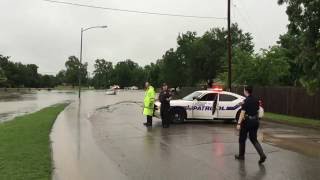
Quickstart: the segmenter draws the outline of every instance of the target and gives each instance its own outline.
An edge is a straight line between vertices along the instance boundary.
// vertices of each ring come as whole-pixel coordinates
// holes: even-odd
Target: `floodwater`
[[[81,101],[76,101],[70,104],[59,116],[55,124],[51,135],[53,151],[54,167],[55,165],[53,180],[96,180],[109,179],[120,180],[124,179],[141,180],[145,179],[158,180],[218,179],[235,180],[241,179],[246,180],[266,179],[279,180],[288,179],[292,180],[309,179],[317,179],[320,175],[320,158],[317,154],[320,150],[316,143],[319,142],[320,132],[315,130],[309,130],[271,123],[263,123],[259,136],[268,158],[264,165],[258,166],[259,157],[248,140],[247,145],[246,161],[235,161],[234,156],[238,151],[237,134],[233,124],[228,124],[220,122],[194,122],[177,125],[173,125],[168,129],[162,129],[160,120],[155,118],[153,128],[146,128],[141,124],[146,120],[142,113],[141,102],[143,98],[143,91],[121,91],[117,96],[107,96],[104,92],[90,91],[83,93]],[[296,142],[298,146],[302,146],[306,149],[313,149],[309,152],[297,149],[288,142]],[[304,142],[315,142],[310,147]]]
[[[7,93],[1,92],[3,96],[0,96],[0,122],[10,120],[17,116],[36,111],[48,106],[59,103],[74,100],[76,96],[75,92],[69,91],[50,91],[43,90],[39,91],[35,91],[14,93]]]

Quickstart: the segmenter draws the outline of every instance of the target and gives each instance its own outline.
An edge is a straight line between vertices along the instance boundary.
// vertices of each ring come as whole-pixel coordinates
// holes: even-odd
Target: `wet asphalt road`
[[[320,162],[319,149],[320,132],[316,130],[309,130],[271,123],[263,123],[258,139],[265,141],[262,145],[268,157],[265,165],[259,166],[257,162],[259,157],[248,140],[247,145],[246,161],[240,162],[235,160],[234,155],[238,149],[237,140],[238,136],[233,124],[218,122],[197,122],[173,125],[168,129],[162,129],[160,119],[154,119],[154,127],[146,128],[141,124],[145,121],[140,103],[143,98],[143,92],[121,92],[115,96],[108,96],[101,92],[85,92],[80,103],[76,101],[68,106],[65,111],[60,114],[55,124],[51,135],[55,168],[53,180],[69,180],[77,179],[81,180],[126,179],[140,180],[145,179],[165,180],[196,179],[225,179],[229,180],[248,179],[266,179],[279,180],[288,179],[292,180],[309,179],[319,179],[320,173]],[[298,146],[292,146],[293,142],[297,142]],[[306,146],[305,142],[310,143],[311,147]],[[296,148],[303,145],[305,148]]]

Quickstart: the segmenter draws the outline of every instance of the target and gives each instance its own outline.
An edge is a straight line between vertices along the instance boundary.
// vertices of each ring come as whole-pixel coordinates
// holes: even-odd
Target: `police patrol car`
[[[187,120],[226,120],[237,121],[239,118],[242,104],[245,98],[243,96],[230,92],[224,91],[220,88],[215,88],[207,90],[196,91],[179,100],[170,100],[170,112],[172,116],[172,122],[177,123],[181,123]],[[161,104],[158,100],[155,104],[155,116],[160,118],[160,108]],[[264,110],[260,104],[259,114],[259,118],[263,117]]]

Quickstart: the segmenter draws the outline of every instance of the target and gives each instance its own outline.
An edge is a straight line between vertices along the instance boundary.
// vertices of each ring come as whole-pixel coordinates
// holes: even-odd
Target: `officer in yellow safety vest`
[[[152,126],[152,119],[154,111],[155,95],[156,94],[154,88],[148,83],[150,82],[146,82],[145,85],[146,92],[145,90],[144,105],[143,113],[146,117],[147,115],[147,122],[143,124],[146,126]]]

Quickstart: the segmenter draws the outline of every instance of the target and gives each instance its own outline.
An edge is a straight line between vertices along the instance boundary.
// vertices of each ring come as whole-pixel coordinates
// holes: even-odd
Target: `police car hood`
[[[170,106],[186,106],[191,102],[189,101],[188,101],[180,99],[181,100],[171,100],[170,102]]]

